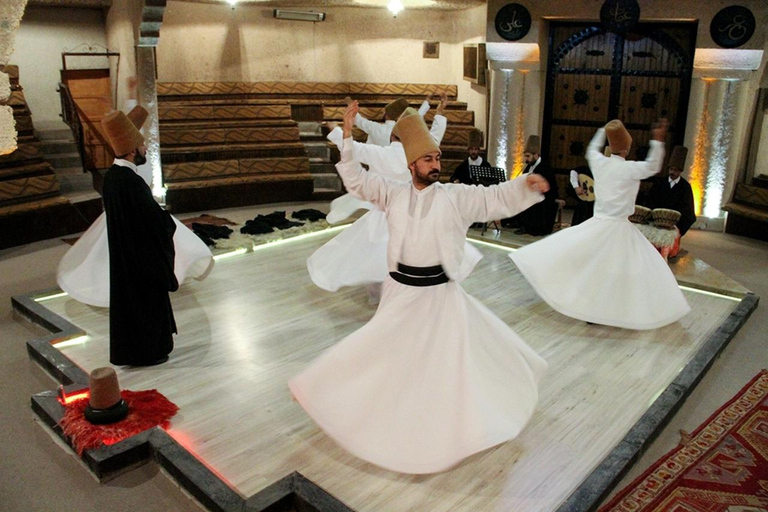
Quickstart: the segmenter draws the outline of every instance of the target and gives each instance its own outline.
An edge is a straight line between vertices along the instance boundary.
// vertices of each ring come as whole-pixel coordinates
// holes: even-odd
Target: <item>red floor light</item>
[[[85,398],[89,397],[89,388],[80,389],[67,393],[64,389],[60,384],[58,392],[58,401],[64,405],[67,405],[75,401]]]

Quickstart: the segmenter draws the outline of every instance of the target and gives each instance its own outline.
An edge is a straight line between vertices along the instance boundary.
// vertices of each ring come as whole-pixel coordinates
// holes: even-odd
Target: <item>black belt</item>
[[[426,267],[414,267],[398,263],[398,272],[390,272],[390,276],[396,281],[402,284],[410,286],[419,287],[433,286],[443,284],[449,282],[450,280],[444,271],[441,265]]]

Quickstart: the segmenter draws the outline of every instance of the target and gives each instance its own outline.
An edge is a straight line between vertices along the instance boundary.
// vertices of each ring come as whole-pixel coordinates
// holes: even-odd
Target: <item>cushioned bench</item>
[[[728,212],[725,230],[728,233],[750,237],[768,241],[768,189],[740,183],[736,185],[732,201],[723,206],[723,210]]]

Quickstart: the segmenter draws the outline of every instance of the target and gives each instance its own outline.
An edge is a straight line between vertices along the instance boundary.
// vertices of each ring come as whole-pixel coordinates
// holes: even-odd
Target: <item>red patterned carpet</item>
[[[663,457],[598,511],[600,512],[768,512],[768,371],[763,370],[732,399],[713,415],[691,435],[687,443],[677,447]]]

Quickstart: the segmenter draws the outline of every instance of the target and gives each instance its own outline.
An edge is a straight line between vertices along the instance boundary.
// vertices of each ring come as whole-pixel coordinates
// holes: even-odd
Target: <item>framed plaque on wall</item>
[[[486,65],[486,50],[485,43],[480,43],[476,44],[465,44],[463,50],[463,79],[478,85],[485,85],[486,81],[485,77]]]
[[[718,45],[724,48],[735,48],[744,45],[753,36],[756,26],[756,21],[754,15],[748,8],[742,6],[734,5],[720,10],[713,18],[710,24],[710,34],[714,42]]]
[[[600,18],[603,25],[609,30],[620,34],[626,32],[638,22],[640,17],[640,7],[637,0],[605,0],[600,11]]]
[[[526,7],[517,3],[510,3],[501,8],[497,13],[495,19],[495,28],[499,36],[508,41],[518,41],[527,35],[531,27],[531,17],[530,13]]]

